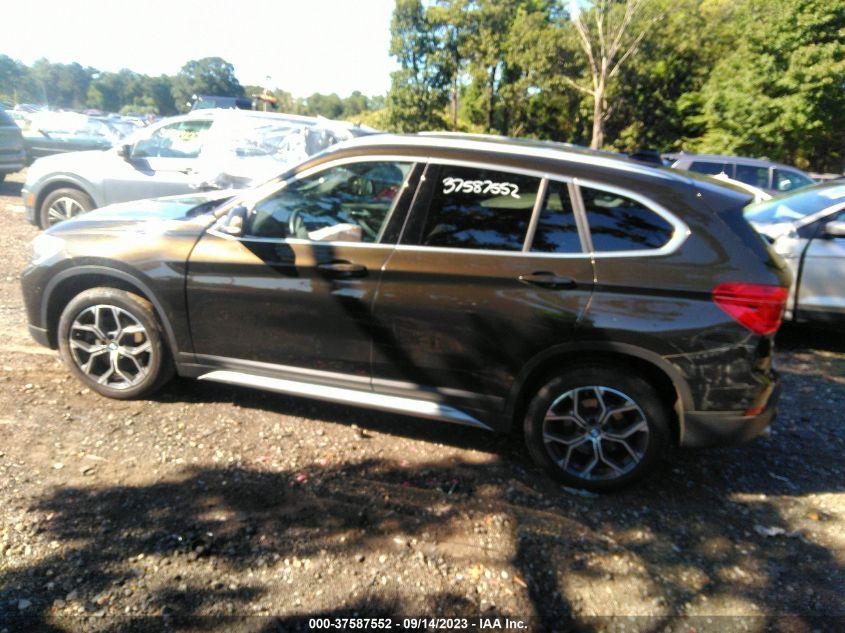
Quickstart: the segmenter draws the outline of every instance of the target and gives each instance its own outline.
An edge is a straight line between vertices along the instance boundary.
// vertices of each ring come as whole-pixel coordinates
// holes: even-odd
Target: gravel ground
[[[475,430],[229,387],[177,380],[152,400],[125,402],[104,400],[71,379],[54,354],[29,340],[18,284],[36,230],[23,220],[19,173],[0,187],[0,448],[0,630],[111,631],[165,629],[271,631],[295,626],[297,616],[448,616],[521,618],[535,630],[834,630],[845,625],[845,479],[843,472],[845,381],[845,346],[840,335],[793,329],[781,335],[778,358],[785,389],[781,412],[770,435],[737,449],[679,452],[645,483],[622,493],[598,497],[560,488],[531,468],[519,441]]]

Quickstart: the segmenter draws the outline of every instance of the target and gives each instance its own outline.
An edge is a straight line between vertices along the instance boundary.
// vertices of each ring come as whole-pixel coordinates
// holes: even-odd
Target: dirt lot
[[[585,496],[556,486],[529,467],[519,442],[470,429],[216,385],[177,380],[151,401],[105,401],[70,378],[53,352],[36,346],[28,337],[18,284],[36,230],[23,220],[19,173],[0,187],[0,503],[0,630],[108,631],[168,629],[276,631],[295,627],[297,616],[468,616],[510,616],[537,630],[835,630],[845,626],[845,424],[845,346],[840,335],[791,330],[782,337],[778,360],[785,386],[782,410],[771,435],[742,448],[679,453],[644,485],[610,497]]]

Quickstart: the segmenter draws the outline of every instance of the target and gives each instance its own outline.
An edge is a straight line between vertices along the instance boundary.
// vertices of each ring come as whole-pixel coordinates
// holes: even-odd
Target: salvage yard
[[[532,468],[519,439],[493,436],[477,430],[218,385],[176,380],[152,400],[121,402],[99,397],[72,379],[53,352],[37,346],[28,336],[18,281],[37,230],[25,222],[19,195],[23,175],[15,174],[0,187],[0,506],[0,630],[110,631],[159,630],[182,623],[201,630],[279,631],[293,616],[423,616],[511,617],[545,630],[584,629],[662,630],[673,615],[689,616],[668,625],[698,630],[832,630],[845,626],[845,346],[841,334],[792,329],[781,333],[778,359],[785,393],[772,433],[742,448],[679,452],[648,481],[624,492],[600,497],[556,485]]]

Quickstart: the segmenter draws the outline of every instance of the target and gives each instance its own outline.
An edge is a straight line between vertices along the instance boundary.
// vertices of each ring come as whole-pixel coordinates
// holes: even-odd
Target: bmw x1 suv
[[[711,180],[558,144],[496,138],[430,134],[406,136],[376,135],[345,142],[246,192],[194,195],[114,205],[57,225],[35,240],[33,260],[22,278],[32,337],[59,352],[72,373],[93,390],[112,398],[146,397],[175,374],[469,425],[497,432],[521,431],[535,463],[568,485],[597,490],[616,488],[643,476],[670,447],[734,444],[758,435],[773,419],[779,390],[772,364],[774,334],[780,323],[790,279],[785,265],[742,217],[750,197]]]

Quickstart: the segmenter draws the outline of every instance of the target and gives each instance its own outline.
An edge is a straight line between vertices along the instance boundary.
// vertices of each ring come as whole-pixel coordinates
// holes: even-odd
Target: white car
[[[110,149],[66,153],[38,159],[29,169],[22,193],[27,220],[43,228],[107,204],[186,193],[216,188],[248,187],[283,171],[284,165],[296,163],[340,141],[375,132],[371,129],[322,118],[238,110],[197,110],[186,115],[169,118],[142,129]]]
[[[791,269],[793,281],[785,317],[794,321],[813,323],[826,323],[845,322],[845,198],[845,179],[816,185],[746,207],[744,214],[746,219],[771,243],[775,251],[783,257]]]

